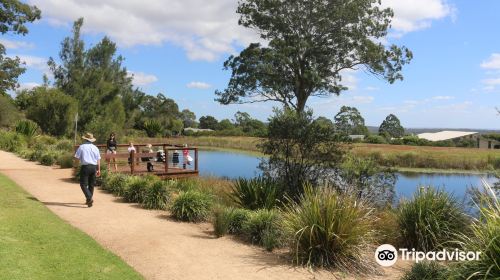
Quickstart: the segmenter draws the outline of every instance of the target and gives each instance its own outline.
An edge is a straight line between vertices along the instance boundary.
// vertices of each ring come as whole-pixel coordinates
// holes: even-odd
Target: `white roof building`
[[[454,131],[440,131],[442,132],[430,133],[423,133],[416,135],[420,138],[425,139],[429,141],[440,141],[449,140],[457,138],[461,138],[467,136],[471,136],[475,134],[478,134],[478,132],[474,132]]]

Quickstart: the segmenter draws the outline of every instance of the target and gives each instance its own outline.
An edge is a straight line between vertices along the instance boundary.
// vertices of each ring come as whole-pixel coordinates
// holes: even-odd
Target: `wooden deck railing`
[[[135,150],[132,150],[129,154],[128,149],[129,145],[125,144],[118,144],[116,153],[106,153],[106,144],[95,145],[100,149],[101,157],[107,161],[113,159],[126,159],[129,161],[130,173],[133,174],[138,172],[137,167],[141,162],[145,164],[149,162],[156,166],[159,164],[164,165],[161,171],[157,169],[153,172],[155,174],[168,177],[169,174],[176,175],[183,174],[187,175],[190,174],[197,175],[199,171],[198,148],[196,147],[185,147],[182,145],[176,145],[160,143],[152,144],[151,145],[156,152],[145,152],[144,150],[149,144],[134,144]],[[188,150],[191,157],[192,157],[194,165],[191,164],[183,154],[183,150]],[[163,153],[165,161],[158,161],[158,153],[164,152]],[[174,151],[178,152],[177,162],[173,161]],[[75,151],[80,146],[74,146]],[[189,168],[191,165],[193,168]]]

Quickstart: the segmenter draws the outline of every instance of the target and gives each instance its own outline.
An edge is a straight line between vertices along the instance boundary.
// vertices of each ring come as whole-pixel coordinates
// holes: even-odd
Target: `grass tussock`
[[[410,200],[403,200],[400,204],[397,213],[397,219],[401,237],[402,245],[407,248],[414,248],[420,251],[431,251],[454,246],[451,242],[457,234],[464,232],[467,228],[469,220],[464,212],[463,208],[452,195],[443,190],[438,190],[429,186],[428,188],[422,188],[416,192]]]
[[[205,193],[195,190],[187,190],[189,191],[182,192],[175,198],[170,208],[172,215],[177,219],[182,221],[191,222],[198,222],[207,220],[210,214],[211,210],[212,202],[212,198],[209,194]]]
[[[342,195],[328,187],[314,189],[310,186],[306,186],[304,194],[300,198],[298,202],[291,201],[285,208],[283,221],[285,230],[290,239],[289,248],[294,255],[294,259],[297,264],[310,266],[331,267],[346,271],[361,273],[376,271],[372,258],[366,258],[366,252],[369,252],[374,239],[374,232],[372,228],[372,221],[374,217],[372,209],[354,197],[346,194]]]
[[[281,186],[274,180],[261,177],[249,179],[241,178],[237,179],[234,183],[231,190],[231,198],[240,207],[252,210],[261,209],[272,209],[282,200],[283,194]]]
[[[251,243],[263,246],[266,250],[271,251],[275,248],[281,246],[283,237],[282,227],[280,223],[281,219],[280,213],[276,210],[260,209],[258,210],[249,212],[248,217],[243,221],[241,230],[246,239],[250,241]]]
[[[166,210],[171,197],[170,189],[169,186],[173,183],[160,180],[157,180],[152,183],[150,187],[147,191],[142,203],[143,207],[147,209],[151,209]]]
[[[479,209],[479,217],[472,222],[470,234],[460,234],[458,237],[458,243],[463,251],[481,252],[479,260],[469,261],[456,264],[452,266],[450,279],[468,279],[472,280],[493,279],[500,279],[500,202],[492,187],[486,181],[482,181],[487,193],[479,201],[475,201]]]
[[[440,280],[447,279],[447,269],[442,265],[437,262],[433,261],[422,261],[424,262],[415,263],[408,272],[405,273],[401,279],[402,280]]]

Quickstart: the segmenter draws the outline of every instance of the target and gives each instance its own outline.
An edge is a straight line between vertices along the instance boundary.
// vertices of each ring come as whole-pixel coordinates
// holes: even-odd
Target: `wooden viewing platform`
[[[158,144],[151,144],[153,152],[146,152],[147,144],[134,144],[136,151],[128,152],[129,144],[118,144],[116,154],[106,153],[106,144],[101,144],[97,145],[101,154],[101,166],[108,165],[107,161],[110,160],[110,171],[114,173],[114,164],[112,159],[115,159],[117,164],[117,172],[126,174],[143,175],[152,174],[164,178],[180,178],[185,177],[198,176],[199,172],[198,165],[198,148],[194,147],[184,147],[181,145],[175,145],[162,143]],[[183,157],[183,150],[188,150],[193,160],[184,167],[184,163],[189,161]],[[174,164],[174,152],[178,151],[178,162]],[[153,171],[147,171],[148,162],[153,165]],[[164,161],[159,161],[159,153],[164,153]],[[74,146],[75,151],[80,145]]]

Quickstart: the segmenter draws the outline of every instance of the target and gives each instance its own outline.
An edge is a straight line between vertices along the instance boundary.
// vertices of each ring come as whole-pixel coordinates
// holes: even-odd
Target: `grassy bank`
[[[90,237],[69,225],[49,211],[43,204],[37,201],[4,176],[0,174],[0,187],[1,191],[0,202],[0,279],[143,279],[140,275],[115,255],[104,249]]]
[[[438,172],[445,170],[462,173],[466,173],[481,171],[490,171],[500,169],[500,150],[488,150],[472,148],[438,147],[394,145],[382,144],[363,144],[352,144],[352,153],[362,157],[374,157],[378,163],[384,166],[393,167],[402,171],[429,172],[429,171]],[[263,138],[247,137],[221,137],[205,136],[203,137],[183,137],[168,139],[167,141],[173,143],[215,148],[240,150],[247,151],[259,155],[259,150],[256,145],[261,142]],[[160,139],[143,138],[139,139],[134,139],[138,142],[164,142],[166,139]]]

